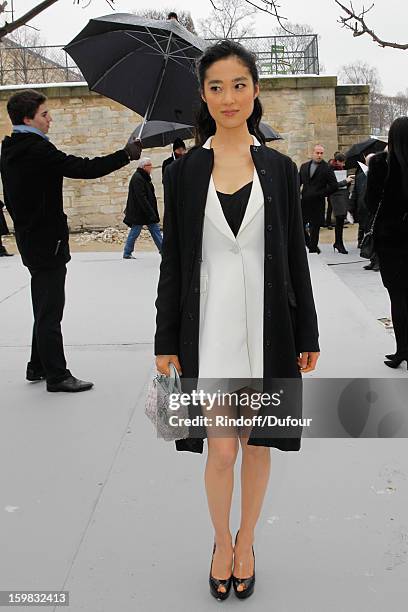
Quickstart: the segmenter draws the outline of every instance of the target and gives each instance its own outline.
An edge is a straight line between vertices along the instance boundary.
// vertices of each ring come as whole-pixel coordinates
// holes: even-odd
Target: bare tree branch
[[[370,10],[374,7],[374,3],[366,9],[363,4],[363,6],[360,12],[358,14],[355,10],[352,2],[350,2],[350,7],[345,6],[340,0],[334,0],[345,13],[348,16],[340,16],[338,21],[342,26],[351,30],[355,38],[366,34],[381,47],[389,47],[402,50],[408,50],[408,43],[404,44],[390,42],[382,39],[375,33],[373,29],[369,28],[366,22],[365,17]]]
[[[9,23],[6,22],[4,26],[0,28],[0,39],[14,31],[20,27],[25,25],[34,18],[60,0],[44,0],[35,6],[22,16]],[[115,0],[105,0],[111,8]],[[1,7],[0,14],[4,9],[7,4],[3,4]],[[77,4],[79,4],[80,0],[74,0]]]

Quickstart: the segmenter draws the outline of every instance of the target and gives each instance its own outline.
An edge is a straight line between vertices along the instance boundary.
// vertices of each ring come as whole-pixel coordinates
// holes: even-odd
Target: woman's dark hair
[[[342,153],[337,151],[334,158],[336,162],[345,162],[346,160],[346,156]]]
[[[10,97],[7,103],[7,110],[11,121],[13,125],[20,125],[24,123],[24,116],[33,119],[40,105],[46,102],[47,97],[35,90],[28,89],[19,92]]]
[[[212,64],[219,60],[234,56],[239,60],[247,67],[251,74],[254,85],[259,84],[259,79],[258,70],[256,64],[256,56],[239,43],[228,39],[220,41],[213,45],[207,48],[197,62],[197,73],[201,91],[204,91],[204,82],[207,70]],[[195,142],[197,146],[202,145],[211,135],[215,134],[216,126],[214,119],[210,115],[207,104],[201,99],[201,103],[196,117]],[[254,101],[254,108],[252,114],[247,120],[248,129],[260,142],[265,143],[265,139],[259,127],[263,112],[261,103],[258,96]]]
[[[393,121],[390,128],[388,138],[388,155],[389,169],[387,182],[392,189],[401,187],[405,198],[408,199],[408,117],[399,117]]]

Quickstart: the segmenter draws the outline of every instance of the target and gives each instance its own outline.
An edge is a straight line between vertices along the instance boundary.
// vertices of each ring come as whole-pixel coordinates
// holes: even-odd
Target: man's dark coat
[[[154,187],[149,173],[142,168],[138,168],[131,178],[129,185],[129,189],[127,203],[125,210],[125,214],[124,223],[131,227],[133,225],[147,225],[159,222],[159,217]]]
[[[264,378],[300,378],[296,359],[300,352],[319,351],[317,321],[305,248],[303,227],[299,199],[299,185],[297,168],[290,158],[266,146],[250,146],[252,158],[264,193],[265,221],[264,305]],[[193,379],[198,376],[198,355],[200,292],[200,271],[203,225],[208,188],[214,161],[212,150],[197,146],[166,169],[164,184],[165,194],[164,235],[158,290],[155,344],[155,355],[175,354],[179,356],[184,378]],[[254,425],[248,444],[272,446],[286,450],[298,450],[301,441],[267,439],[259,437],[260,433]],[[176,441],[176,449],[202,453],[203,441],[200,437]],[[225,304],[225,308],[232,308],[234,304]]]
[[[317,166],[312,178],[310,178],[310,169],[312,161],[302,164],[299,172],[300,176],[300,183],[302,186],[302,191],[301,202],[303,219],[304,223],[309,222],[311,225],[320,226],[324,225],[325,198],[335,192],[338,188],[338,184],[333,170],[328,163],[323,160]]]
[[[5,203],[14,223],[17,244],[24,264],[32,269],[51,268],[62,265],[70,260],[67,218],[63,210],[63,177],[88,179],[101,177],[130,163],[126,150],[120,150],[112,154],[91,159],[68,155],[58,149],[50,142],[39,135],[32,133],[14,133],[5,137],[2,143],[1,170]]]

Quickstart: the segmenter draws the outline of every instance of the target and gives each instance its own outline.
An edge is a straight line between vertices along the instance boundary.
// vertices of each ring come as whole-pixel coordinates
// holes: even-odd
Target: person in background
[[[167,18],[167,20],[174,20],[178,22],[178,16],[176,12],[169,12]]]
[[[408,362],[408,117],[401,117],[394,120],[389,129],[388,151],[376,154],[370,159],[367,179],[366,202],[370,213],[374,215],[378,212],[374,227],[374,246],[379,258],[380,272],[383,283],[389,294],[391,305],[391,312],[396,341],[396,354],[386,355],[385,365],[395,369],[404,361]]]
[[[130,181],[127,204],[125,210],[125,214],[124,223],[130,227],[130,229],[124,249],[123,256],[124,259],[136,259],[132,254],[135,243],[144,225],[146,225],[160,253],[161,252],[162,240],[162,235],[160,230],[158,210],[154,187],[151,177],[153,166],[150,158],[143,158],[139,161],[137,170],[133,175]]]
[[[327,202],[326,216],[325,223],[325,227],[327,227],[327,229],[331,230],[333,229],[332,222],[332,212],[333,214],[332,206],[329,198],[328,197]],[[337,155],[341,152],[339,151],[335,151],[333,155],[333,158],[329,159],[328,164],[334,169],[332,170],[341,169],[337,167],[337,163],[335,159],[336,155]]]
[[[318,247],[320,227],[324,225],[325,198],[338,189],[336,178],[332,169],[327,162],[323,160],[324,151],[324,147],[317,143],[314,147],[311,160],[302,164],[299,172],[300,178],[302,211],[306,244],[309,248],[309,253],[320,253],[320,248]],[[305,227],[309,224],[309,234]]]
[[[28,267],[31,277],[31,295],[34,317],[31,356],[26,372],[26,379],[31,382],[46,379],[47,392],[78,392],[92,389],[93,383],[80,380],[73,376],[66,366],[61,328],[65,299],[66,264],[70,260],[68,223],[63,207],[63,178],[90,179],[104,176],[127,165],[131,160],[138,159],[141,153],[141,141],[131,140],[121,149],[111,154],[91,159],[68,155],[56,148],[47,135],[52,121],[46,98],[42,93],[30,89],[19,91],[10,97],[7,103],[7,109],[13,128],[11,136],[6,136],[2,142],[1,169],[5,204],[14,224],[17,245],[24,265]]]
[[[8,256],[12,256],[14,254],[8,252],[2,243],[2,236],[7,234],[8,236],[9,232],[7,225],[4,215],[3,210],[4,204],[0,199],[0,257]]]
[[[333,250],[337,250],[340,254],[347,254],[348,252],[345,248],[343,241],[343,235],[344,223],[347,213],[349,210],[349,193],[348,188],[353,181],[354,177],[351,175],[342,180],[337,180],[338,189],[330,195],[328,199],[330,203],[336,220],[335,231],[335,241],[333,245]],[[346,160],[345,155],[341,153],[337,153],[332,166],[336,176],[336,172],[344,170]]]
[[[354,186],[350,198],[350,209],[356,221],[357,219],[359,226],[357,247],[360,248],[364,235],[370,228],[370,224],[371,216],[366,204],[365,199],[367,184],[367,173],[361,169],[356,174]],[[377,253],[374,253],[370,260],[369,264],[362,267],[366,270],[379,271],[379,265]],[[369,167],[369,160],[375,155],[372,153],[366,156],[363,155],[364,163]]]
[[[173,144],[173,152],[171,156],[163,161],[162,168],[162,179],[163,181],[165,171],[168,165],[170,165],[172,162],[181,157],[186,153],[186,147],[184,141],[180,138],[176,138]]]

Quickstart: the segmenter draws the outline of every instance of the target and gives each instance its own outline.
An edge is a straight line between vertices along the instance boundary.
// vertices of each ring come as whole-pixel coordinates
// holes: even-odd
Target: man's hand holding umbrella
[[[132,134],[124,148],[129,157],[130,162],[131,161],[140,159],[142,148],[142,144],[140,139],[135,137]]]

